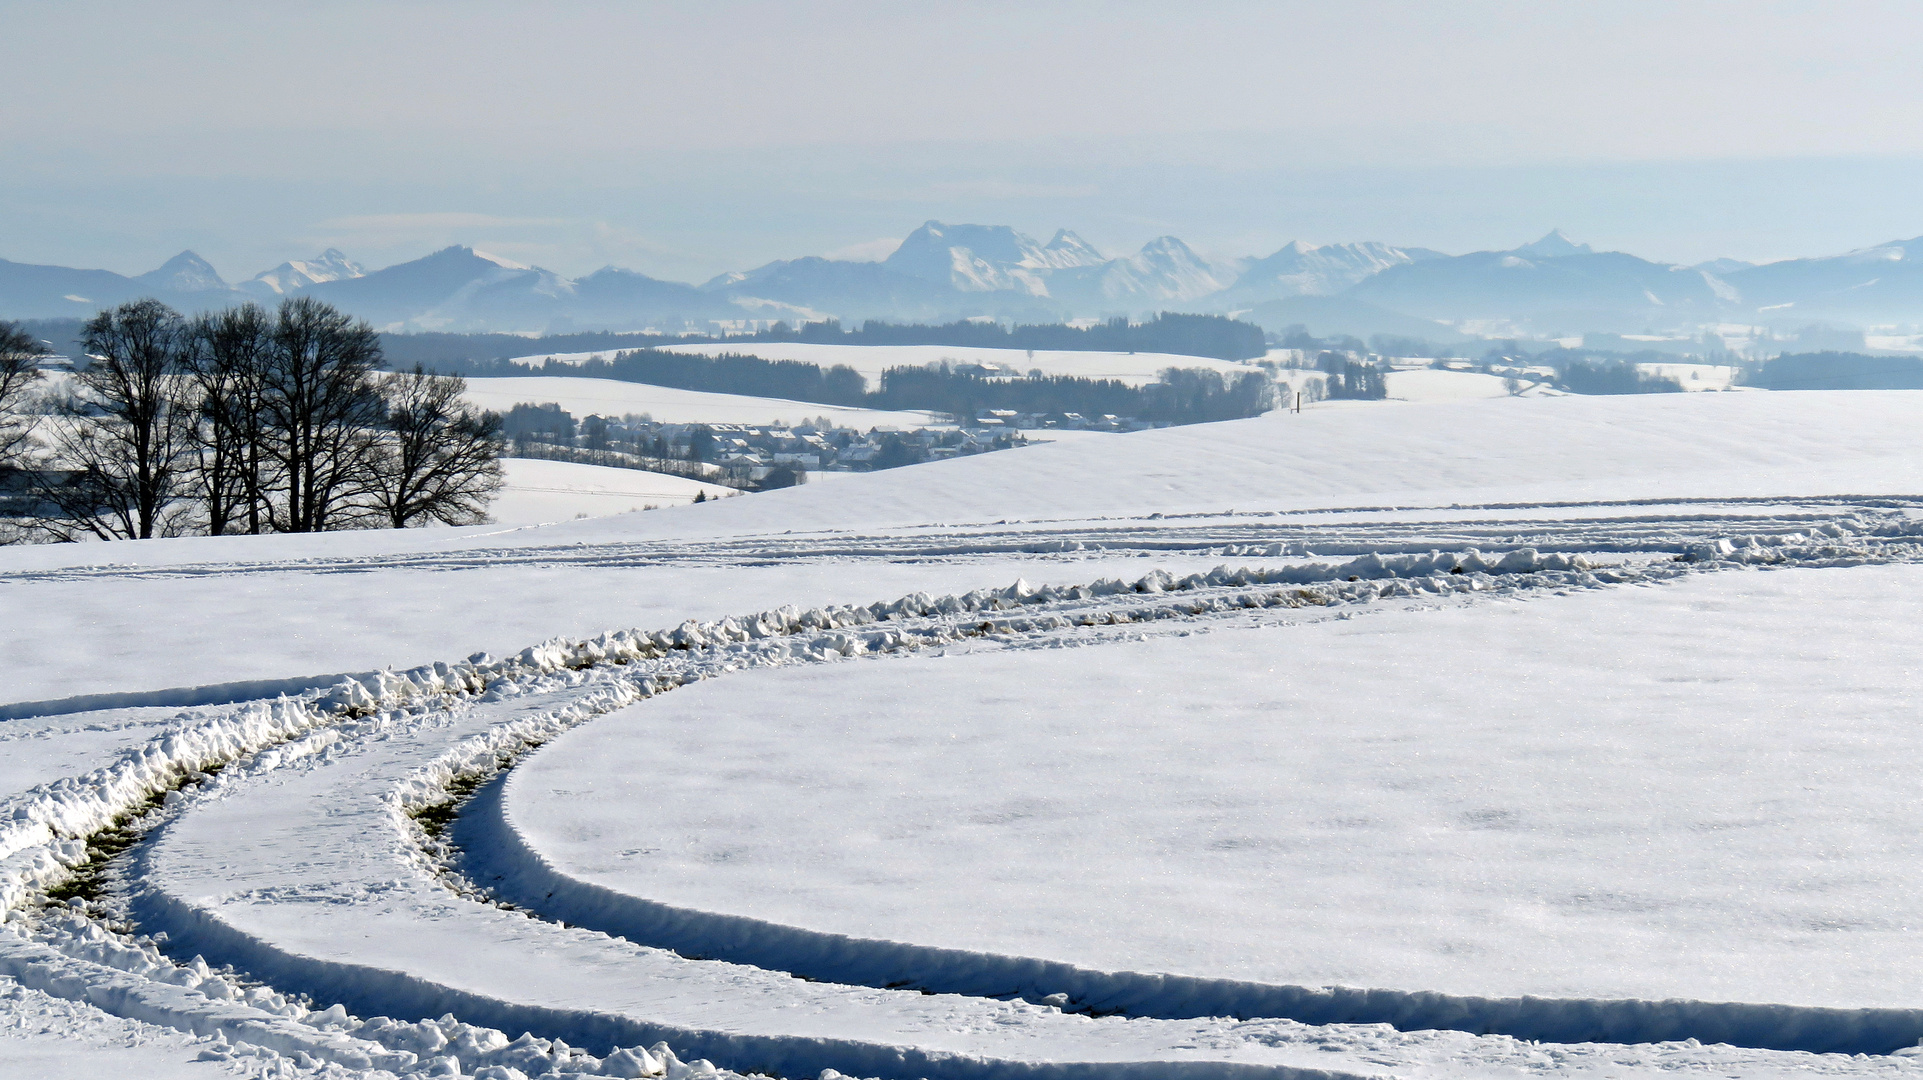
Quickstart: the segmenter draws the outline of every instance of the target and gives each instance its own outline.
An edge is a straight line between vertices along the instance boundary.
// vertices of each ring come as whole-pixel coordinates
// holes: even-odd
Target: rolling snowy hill
[[[1923,583],[1917,391],[1527,398],[1349,407],[1031,447],[702,504],[551,524],[0,548],[0,647],[11,660],[0,712],[0,1072],[27,1075],[49,1057],[160,1076],[350,1078],[806,1075],[969,1079],[1923,1075],[1923,1011],[1904,922],[1914,904],[1908,592]],[[519,488],[587,486],[533,471]]]

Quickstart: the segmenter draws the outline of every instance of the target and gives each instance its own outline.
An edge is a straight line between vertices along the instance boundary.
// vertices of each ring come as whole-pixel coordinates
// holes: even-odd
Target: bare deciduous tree
[[[22,520],[30,514],[35,498],[27,491],[29,475],[22,467],[30,450],[35,418],[28,411],[35,387],[42,377],[37,358],[47,351],[38,340],[11,322],[0,322],[0,544],[11,543],[26,538]]]
[[[212,533],[304,532],[437,521],[454,524],[484,521],[487,502],[500,487],[501,418],[463,405],[464,381],[425,373],[383,375],[377,335],[365,324],[311,298],[291,298],[271,314],[251,304],[187,321],[158,301],[142,300],[102,313],[87,325],[83,342],[93,361],[78,370],[55,415],[45,418],[46,443],[33,472],[39,529],[56,539],[146,537],[199,529]],[[27,358],[31,338],[0,336],[0,423],[37,370]]]
[[[187,363],[199,416],[195,431],[199,452],[197,483],[210,535],[239,531],[258,534],[270,525],[269,494],[276,482],[264,422],[265,375],[271,361],[274,343],[272,318],[257,305],[248,304],[198,318],[193,325]]]
[[[270,359],[263,378],[261,412],[279,488],[272,525],[279,532],[313,532],[349,523],[336,517],[349,511],[375,453],[375,432],[385,411],[373,378],[382,358],[373,328],[313,298],[295,297],[282,302],[275,319]]]
[[[387,376],[380,385],[388,408],[384,430],[368,477],[370,496],[388,523],[397,528],[432,520],[448,524],[471,524],[485,521],[487,503],[501,485],[501,416],[474,410],[460,400],[466,386],[463,378],[428,374],[418,366],[411,372]]]
[[[193,414],[182,405],[183,378],[179,362],[187,330],[179,314],[156,300],[139,300],[99,314],[85,326],[82,342],[90,361],[74,373],[73,385],[50,424],[50,452],[41,493],[60,513],[45,526],[56,537],[145,538],[172,534],[184,526],[185,508],[180,502],[190,480]]]
[[[15,466],[27,443],[32,424],[22,413],[28,398],[41,376],[37,358],[48,351],[40,342],[13,323],[0,321],[0,471]]]

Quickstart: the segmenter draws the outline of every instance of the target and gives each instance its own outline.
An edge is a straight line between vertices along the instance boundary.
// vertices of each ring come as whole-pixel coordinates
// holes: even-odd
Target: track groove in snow
[[[914,1065],[896,1055],[904,1052],[900,1034],[874,1042],[833,1037],[817,1031],[800,1036],[777,1034],[751,1039],[737,1033],[721,1044],[706,1042],[700,1025],[651,1021],[652,1026],[628,1026],[586,1007],[556,1012],[553,1004],[516,1003],[516,994],[503,988],[490,992],[448,985],[448,976],[380,975],[375,966],[340,955],[312,955],[330,951],[329,942],[352,936],[345,926],[317,939],[309,927],[296,931],[274,913],[292,899],[303,909],[328,915],[360,906],[387,888],[340,865],[313,866],[310,861],[298,887],[251,888],[191,903],[172,893],[173,888],[206,889],[200,869],[186,877],[157,865],[146,877],[157,885],[144,902],[146,916],[181,941],[223,955],[240,966],[344,998],[355,994],[362,1009],[406,1005],[405,1011],[434,1010],[436,1002],[459,1001],[465,1014],[508,1023],[539,1019],[544,1029],[575,1041],[641,1039],[671,1031],[681,1045],[704,1048],[719,1045],[732,1065],[786,1071],[823,1064],[883,1075],[1029,1076],[1041,1063],[991,1052],[986,1060],[973,1053],[940,1052]],[[1492,562],[1470,552],[1383,559],[1372,555],[1348,564],[1285,568],[1265,573],[1224,573],[1182,581],[1150,578],[1134,586],[1113,585],[1083,590],[1055,590],[1047,599],[1027,594],[1019,588],[964,604],[914,597],[895,607],[934,614],[874,620],[865,641],[850,641],[845,630],[818,637],[813,648],[796,649],[777,635],[757,637],[758,620],[744,620],[716,636],[736,643],[719,649],[707,662],[714,674],[759,662],[783,663],[936,644],[972,629],[977,617],[956,609],[1010,607],[1032,609],[995,616],[975,632],[1044,637],[1077,631],[1107,633],[1119,606],[1131,628],[1150,615],[1183,619],[1211,614],[1245,612],[1280,602],[1293,607],[1339,600],[1452,595],[1531,585],[1562,588],[1603,584],[1602,579],[1569,558],[1519,550]],[[617,692],[592,708],[577,702],[526,717],[519,725],[486,722],[464,743],[400,776],[384,767],[375,789],[399,782],[404,804],[421,805],[432,800],[437,789],[464,771],[498,761],[501,752],[539,739],[541,730],[568,726],[621,702]],[[502,938],[544,942],[538,948],[517,950],[520,974],[525,977],[534,958],[582,948],[577,931],[549,930],[565,936],[545,939],[525,919],[447,898],[432,903],[420,895],[421,884],[395,880],[394,887],[408,893],[402,906],[442,912],[416,931],[441,930],[449,921],[480,920],[467,928],[467,939],[495,940],[497,954]],[[1717,560],[1823,564],[1917,555],[1913,544],[1883,545],[1879,552],[1797,532],[1794,536],[1732,543],[1699,541],[1700,555]],[[1545,1020],[1542,1013],[1504,1018],[1501,1003],[1393,993],[1375,996],[1372,1007],[1392,1002],[1392,1010],[1417,1027],[1444,1025],[1480,1031],[1514,1022],[1519,1028]],[[1602,1011],[1602,1030],[1628,1038],[1665,1036],[1649,1023],[1651,1011],[1645,1002]],[[1865,1037],[1863,1017],[1857,1017],[1856,1032],[1838,1035],[1833,1018],[1804,1011],[1793,1015],[1810,1043],[1832,1043]],[[374,788],[356,795],[321,784],[306,800],[325,807],[338,828],[342,807],[366,802]],[[263,793],[253,788],[235,798],[235,808],[214,832],[229,838],[248,829],[232,814],[257,807]],[[1668,563],[1640,573],[1613,571],[1604,576],[1614,580],[1654,580],[1692,571],[1687,563]],[[877,990],[884,1014],[899,1015],[903,999],[936,1001],[945,1009],[963,1008],[946,995],[928,998]],[[644,664],[620,677],[635,693],[661,688],[660,673]],[[835,1000],[862,999],[854,987],[805,984],[812,993],[829,993]],[[254,842],[259,857],[273,864],[271,853],[286,848],[291,836]],[[1276,580],[1320,581],[1321,598],[1301,585],[1257,589],[1255,583]],[[271,901],[262,930],[245,931],[228,920],[258,918],[262,901]],[[1025,1026],[1047,1028],[1060,1013],[1044,1008],[1040,1017],[1024,1017]],[[1137,1034],[1154,1029],[1155,1020],[1083,1022],[1130,1025]],[[408,963],[445,968],[432,948]],[[1098,1066],[1088,1062],[1089,1075],[1117,1075],[1112,1058]],[[1117,1040],[1107,1031],[1092,1049],[1112,1055]],[[620,993],[606,986],[586,998],[595,1001],[619,1000]],[[358,879],[365,894],[359,899],[347,893],[327,899]],[[600,966],[577,955],[571,967],[584,973]],[[1733,1025],[1735,1038],[1757,1037],[1754,1027],[1742,1028],[1741,1019]],[[643,964],[646,951],[625,953],[624,966]],[[307,944],[291,948],[275,939],[289,932]],[[209,806],[184,821],[190,827],[219,808]],[[264,871],[250,868],[241,878],[262,882]],[[173,839],[163,837],[154,857],[165,856]],[[592,979],[583,974],[574,980],[577,995]],[[1574,1005],[1595,1019],[1595,1002]],[[741,968],[730,968],[734,983],[749,977]],[[688,652],[666,661],[701,662]],[[1416,1001],[1428,1010],[1421,1016],[1410,1016]],[[520,922],[510,930],[501,930],[503,918]],[[1338,998],[1341,1009],[1357,1002]],[[763,972],[752,979],[782,976]],[[1049,1069],[1070,1067],[1057,1060]],[[304,913],[302,922],[321,917]],[[1559,1030],[1574,1035],[1566,1022]],[[790,985],[781,993],[800,993]],[[392,868],[379,872],[384,882]],[[1773,1019],[1792,1018],[1778,1011]],[[553,988],[541,996],[552,1000]]]
[[[1923,497],[1838,497],[1628,501],[1615,503],[1504,503],[1415,511],[1393,506],[1372,506],[1333,511],[1197,514],[1106,522],[1081,520],[1004,522],[910,528],[857,535],[812,531],[729,539],[621,541],[589,544],[473,546],[456,550],[231,563],[160,563],[149,565],[80,565],[10,573],[13,581],[358,573],[398,570],[453,571],[509,566],[743,565],[759,561],[916,560],[1018,555],[1066,555],[1094,551],[1121,554],[1219,553],[1227,557],[1383,555],[1472,548],[1497,552],[1530,546],[1557,551],[1679,553],[1705,536],[1784,535],[1828,524],[1855,534],[1899,533],[1911,513],[1923,513]],[[1633,512],[1618,514],[1595,512],[1612,507]]]
[[[502,813],[502,776],[478,789],[453,832],[461,870],[500,899],[550,919],[695,957],[719,959],[844,984],[1042,1002],[1060,994],[1068,1011],[1165,1019],[1215,1017],[1287,1019],[1313,1025],[1388,1025],[1403,1031],[1446,1029],[1556,1043],[1652,1043],[1687,1040],[1772,1050],[1882,1054],[1923,1041],[1923,1009],[1845,1008],[1680,1000],[1500,998],[1375,988],[1289,986],[1171,974],[1095,970],[1057,961],[863,938],[666,905],[567,876],[534,851]]]

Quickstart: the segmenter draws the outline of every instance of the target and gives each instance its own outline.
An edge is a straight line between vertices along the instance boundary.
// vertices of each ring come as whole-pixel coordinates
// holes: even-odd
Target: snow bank
[[[556,869],[505,815],[502,776],[476,793],[452,836],[464,853],[460,867],[495,895],[552,919],[681,953],[790,972],[815,980],[943,994],[1019,998],[1097,1016],[1283,1018],[1309,1024],[1386,1024],[1402,1031],[1453,1029],[1555,1043],[1647,1043],[1688,1040],[1762,1049],[1881,1054],[1923,1043],[1923,1009],[1841,1008],[1703,1001],[1482,996],[1337,986],[1294,986],[1156,972],[1106,971],[1040,958],[938,947],[818,931],[742,916],[680,907],[634,896]]]
[[[1588,575],[1577,560],[1528,553],[1486,561],[1474,553],[1362,559],[1271,572],[1227,569],[1180,579],[1159,572],[1130,583],[1112,580],[1063,589],[1016,586],[947,597],[910,596],[888,604],[770,612],[653,632],[627,631],[583,641],[553,641],[502,659],[487,657],[346,681],[310,702],[313,712],[357,718],[367,732],[382,731],[396,768],[425,752],[430,759],[352,796],[324,786],[305,805],[325,813],[336,832],[355,804],[387,815],[390,829],[406,829],[405,812],[440,800],[454,778],[493,767],[505,757],[644,694],[739,667],[912,648],[980,633],[1045,633],[1078,625],[1112,625],[1121,599],[1121,623],[1245,609],[1262,603],[1323,604],[1382,594],[1376,581],[1407,573],[1428,574],[1439,587],[1474,591],[1495,572]],[[366,1010],[418,1016],[453,1007],[472,1021],[558,1033],[582,1045],[622,1045],[665,1036],[684,1048],[783,1071],[827,1062],[881,1075],[973,1076],[1082,1075],[1235,1075],[1248,1067],[1214,1063],[1164,1067],[1114,1061],[1099,1066],[1010,1061],[819,1034],[720,1034],[705,1028],[532,1002],[503,988],[486,993],[440,979],[311,951],[322,941],[354,940],[356,935],[316,930],[313,915],[295,912],[306,948],[283,941],[291,926],[254,906],[189,901],[177,887],[207,888],[207,866],[180,877],[164,866],[141,875],[159,885],[137,899],[144,925],[164,928],[177,946],[216,955],[274,981]],[[250,890],[231,880],[219,894],[343,889],[342,901],[373,893],[392,911],[391,866],[377,884],[348,870],[370,854],[359,848],[328,854],[276,839],[242,862],[258,885]],[[451,695],[479,696],[480,711],[445,732],[448,748],[434,753],[434,742],[392,741],[396,707],[432,715],[434,700]],[[200,829],[227,806],[241,809],[245,823],[284,825],[275,813],[229,792],[247,780],[244,773],[218,781],[220,801],[185,820]],[[324,763],[330,755],[310,746],[282,759],[275,750],[248,768],[263,774],[298,761]],[[463,932],[501,945],[500,915],[481,908],[482,918]],[[226,875],[234,873],[230,845],[246,834],[213,825]],[[528,698],[545,680],[561,689],[551,703]],[[178,839],[173,829],[150,857],[165,862]],[[354,742],[345,726],[322,733],[328,745]],[[281,860],[295,856],[305,885],[293,885]],[[1108,602],[1100,620],[1073,609],[1091,601]],[[543,951],[577,952],[581,943],[556,940]],[[1322,582],[1320,595],[1298,585],[1273,588],[1282,583]],[[613,681],[588,676],[638,667]],[[282,798],[295,784],[283,781],[271,793]],[[1034,1018],[1062,1016],[1045,1007]],[[728,976],[739,993],[742,975]]]
[[[321,715],[302,702],[285,699],[206,718],[193,719],[117,756],[116,760],[84,775],[50,782],[0,802],[0,910],[18,906],[31,892],[62,880],[89,857],[85,837],[115,824],[138,807],[196,773],[306,732],[325,721]]]
[[[112,1015],[211,1038],[214,1043],[198,1054],[201,1061],[289,1058],[289,1064],[327,1062],[352,1070],[409,1078],[469,1075],[496,1080],[561,1073],[578,1076],[659,1077],[688,1080],[739,1076],[700,1059],[684,1064],[665,1042],[616,1048],[601,1059],[563,1041],[524,1035],[512,1040],[501,1030],[460,1021],[451,1014],[415,1022],[352,1017],[338,1004],[315,1010],[268,988],[242,986],[238,980],[210,969],[201,958],[177,965],[147,941],[123,944],[92,921],[76,916],[53,916],[39,927],[39,941],[27,941],[12,931],[0,930],[0,971],[27,987],[86,1002]]]

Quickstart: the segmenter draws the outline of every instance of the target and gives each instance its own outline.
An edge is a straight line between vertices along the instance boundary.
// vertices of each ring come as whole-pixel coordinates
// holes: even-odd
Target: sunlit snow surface
[[[508,784],[508,815],[561,871],[661,902],[861,937],[1061,960],[1104,970],[1162,971],[1268,982],[1392,987],[1464,994],[1764,1001],[1837,1006],[1909,1006],[1923,999],[1923,783],[1917,773],[1923,629],[1912,616],[1923,567],[1712,574],[1665,587],[1379,614],[1340,621],[1041,651],[1000,650],[742,674],[631,708],[569,734],[519,767]]]
[[[530,525],[691,504],[699,494],[705,499],[735,496],[736,490],[676,475],[569,462],[513,458],[504,460],[504,484],[488,507],[488,517],[497,524]]]
[[[709,503],[554,524],[0,549],[1,740],[0,889],[21,901],[0,926],[0,1075],[43,1075],[51,1040],[71,1040],[70,1074],[87,1062],[154,1075],[357,1076],[703,1075],[640,1047],[658,1040],[724,1067],[905,1077],[1425,1075],[1915,1075],[1919,1059],[1890,1052],[1923,1036],[1915,963],[1914,597],[1923,566],[1923,394],[1861,392],[1491,400],[1318,409],[1242,422],[1077,440]],[[144,843],[104,863],[83,911],[35,899],[89,855],[80,839],[143,811]],[[434,840],[407,817],[502,763],[512,766]],[[512,913],[473,890],[546,881]],[[1877,1049],[1868,1058],[1763,1048]]]
[[[826,416],[832,425],[866,430],[876,427],[921,427],[936,424],[936,418],[928,412],[873,410],[790,400],[696,391],[602,378],[530,377],[480,377],[469,379],[465,399],[481,408],[505,413],[518,403],[554,403],[578,419],[593,415],[617,418],[641,414],[661,423],[770,425],[778,422],[796,426]]]
[[[942,363],[989,366],[1025,375],[1037,369],[1047,375],[1116,380],[1137,386],[1156,380],[1165,369],[1176,368],[1216,370],[1232,375],[1256,369],[1231,361],[1169,353],[1007,349],[928,345],[876,346],[757,342],[753,343],[670,345],[662,350],[696,355],[749,354],[773,361],[792,360],[829,367],[843,364],[861,373],[872,386],[878,384],[883,373],[890,367],[918,367]]]

